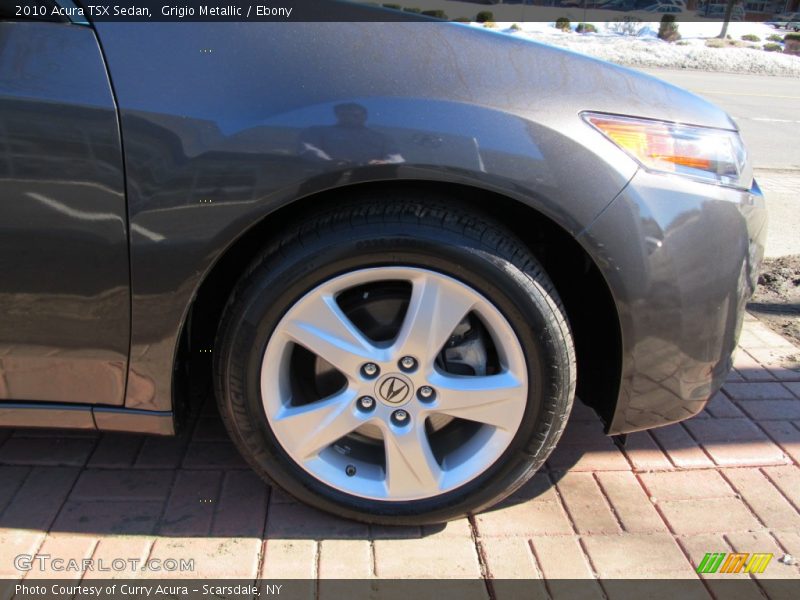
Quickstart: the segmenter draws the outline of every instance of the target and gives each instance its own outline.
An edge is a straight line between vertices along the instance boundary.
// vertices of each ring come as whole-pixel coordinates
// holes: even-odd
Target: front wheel
[[[438,202],[397,201],[358,202],[324,215],[293,230],[259,256],[239,283],[226,308],[215,351],[215,383],[221,414],[236,445],[256,471],[302,501],[328,511],[367,522],[405,524],[443,521],[486,508],[519,488],[545,460],[560,435],[570,409],[575,387],[574,349],[566,320],[553,286],[531,254],[512,234],[478,216]]]

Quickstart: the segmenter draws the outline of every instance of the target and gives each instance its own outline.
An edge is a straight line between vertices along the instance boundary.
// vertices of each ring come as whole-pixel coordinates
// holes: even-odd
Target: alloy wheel
[[[476,290],[457,279],[429,269],[409,267],[376,267],[353,271],[324,282],[295,301],[277,325],[264,352],[260,377],[261,396],[267,420],[281,447],[297,465],[323,483],[348,494],[381,501],[408,501],[434,497],[455,489],[481,475],[501,457],[518,431],[528,398],[528,379],[525,356],[514,330],[498,308]]]

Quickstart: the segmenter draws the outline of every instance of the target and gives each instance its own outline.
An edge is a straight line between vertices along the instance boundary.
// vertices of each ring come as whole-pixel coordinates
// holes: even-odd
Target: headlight
[[[736,131],[686,125],[668,122],[597,113],[584,112],[582,118],[650,171],[672,173],[723,185],[749,190],[752,183],[752,173],[741,138]]]

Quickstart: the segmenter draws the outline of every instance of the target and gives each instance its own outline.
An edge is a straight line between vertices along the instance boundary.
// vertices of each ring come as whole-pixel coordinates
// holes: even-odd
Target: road
[[[689,90],[713,102],[728,112],[738,124],[755,166],[757,179],[765,194],[770,215],[770,221],[766,252],[767,256],[780,256],[790,254],[800,254],[800,157],[800,79],[796,78],[680,70],[646,69],[647,73]]]

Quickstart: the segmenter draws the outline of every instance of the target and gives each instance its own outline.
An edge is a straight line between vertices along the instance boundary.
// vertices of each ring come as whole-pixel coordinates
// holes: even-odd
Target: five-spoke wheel
[[[268,421],[285,451],[310,474],[341,491],[371,499],[412,500],[435,496],[458,487],[485,471],[507,448],[518,428],[527,404],[528,384],[524,353],[510,324],[493,304],[471,287],[449,276],[421,268],[383,267],[352,271],[321,284],[298,299],[277,325],[264,354],[261,376],[261,394]],[[334,393],[320,399],[302,394],[303,383],[291,379],[308,375],[291,363],[308,359],[298,349],[313,355],[318,376],[330,378],[332,367],[342,384]],[[369,324],[388,310],[386,298],[403,314],[390,316],[397,327],[390,340],[376,339],[353,323],[357,315],[370,315]],[[474,364],[458,361],[448,370],[449,357],[473,353]],[[341,306],[337,298],[348,293],[361,299]],[[408,298],[394,292],[406,287]]]
[[[521,486],[545,460],[563,430],[575,391],[575,359],[569,327],[552,284],[528,249],[514,235],[481,216],[435,199],[421,202],[385,198],[352,202],[290,228],[259,255],[238,283],[223,314],[214,354],[216,392],[222,417],[237,447],[258,473],[299,499],[327,511],[370,522],[405,524],[443,521],[491,506]]]

